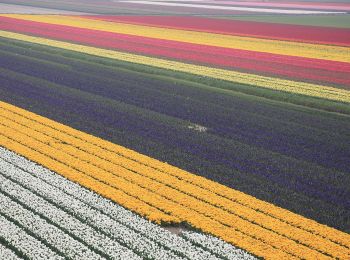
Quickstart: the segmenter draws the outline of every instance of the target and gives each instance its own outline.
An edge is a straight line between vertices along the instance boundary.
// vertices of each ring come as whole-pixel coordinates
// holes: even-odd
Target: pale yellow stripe
[[[265,52],[269,53],[320,59],[346,62],[350,62],[350,48],[337,46],[292,42],[245,37],[226,35],[192,31],[136,25],[103,21],[71,16],[49,15],[4,15],[2,16],[32,21],[69,26],[80,28],[90,29],[146,37],[197,44],[254,51]]]
[[[233,71],[190,64],[139,55],[98,48],[76,44],[20,34],[4,31],[0,31],[0,37],[4,37],[34,43],[50,46],[92,55],[145,65],[181,72],[224,80],[237,83],[246,84],[258,87],[286,92],[336,101],[347,103],[350,103],[350,91],[331,87],[307,83],[262,76],[258,75],[237,72]]]

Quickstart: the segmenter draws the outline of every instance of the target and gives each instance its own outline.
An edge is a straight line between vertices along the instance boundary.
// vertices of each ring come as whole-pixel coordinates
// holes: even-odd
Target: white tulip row
[[[116,241],[88,225],[88,224],[82,222],[76,218],[45,200],[41,197],[13,182],[10,179],[18,181],[22,184],[36,187],[38,190],[43,188],[34,182],[32,183],[27,178],[26,172],[22,171],[14,166],[0,159],[0,173],[8,178],[6,182],[3,182],[0,186],[0,191],[6,192],[25,205],[31,208],[32,211],[49,219],[56,225],[59,226],[71,235],[82,241],[90,247],[109,256],[114,259],[141,259],[129,249],[121,245]]]
[[[62,219],[71,219],[71,225],[77,225],[77,218],[81,220],[81,224],[86,225],[85,230],[88,230],[88,226],[93,227],[97,230],[102,231],[105,236],[105,245],[109,237],[116,241],[120,241],[129,248],[135,249],[138,253],[153,259],[178,259],[176,255],[155,243],[155,242],[145,238],[141,235],[113,220],[109,217],[91,208],[87,205],[73,198],[62,191],[50,185],[5,161],[0,160],[0,171],[9,179],[14,180],[24,186],[27,190],[18,187],[18,185],[11,184],[8,188],[15,187],[18,189],[17,194],[24,203],[31,203],[33,206],[33,200],[41,203],[32,208],[35,211],[42,211],[41,208],[50,208],[50,212],[44,212],[48,215],[53,213],[62,215]],[[40,201],[40,197],[51,201],[51,203],[44,201]],[[88,244],[94,245],[97,241],[91,240]],[[65,222],[62,222],[57,224],[64,226]],[[53,204],[59,205],[60,209],[52,205]],[[112,253],[118,248],[114,248],[110,253]],[[31,192],[35,192],[39,197]],[[69,216],[68,213],[76,218]],[[109,241],[109,245],[113,241]]]
[[[71,182],[59,175],[48,170],[2,148],[0,148],[0,157],[4,158],[8,161],[24,169],[32,174],[31,178],[37,177],[38,179],[26,182],[39,187],[39,189],[50,184],[50,188],[46,189],[52,193],[54,189],[57,196],[51,200],[57,199],[62,207],[66,204],[64,198],[68,201],[68,206],[72,206],[73,200],[76,205],[74,208],[76,214],[80,215],[89,213],[94,218],[93,222],[98,222],[97,224],[101,226],[101,220],[109,217],[107,224],[107,232],[114,232],[111,228],[111,222],[120,223],[125,226],[128,226],[140,234],[141,241],[155,241],[177,253],[185,256],[191,259],[214,259],[215,257],[209,253],[185,240],[144,219],[100,196],[95,193],[85,189],[75,183]],[[21,173],[17,179],[22,182],[24,177],[28,175]],[[49,196],[52,197],[52,194],[46,194],[45,197]],[[37,187],[32,187],[37,191]],[[85,215],[84,218],[88,220]]]
[[[0,214],[0,237],[6,240],[10,244],[18,249],[30,259],[44,259],[59,260],[64,258],[58,255],[38,240],[28,234],[22,229],[12,222],[8,220]]]
[[[208,249],[212,252],[228,259],[238,259],[255,260],[256,258],[245,251],[241,249],[235,247],[230,244],[227,243],[222,240],[212,236],[199,233],[191,231],[185,231],[181,233],[181,236],[187,239],[193,243],[199,245],[200,245]]]
[[[215,255],[225,259],[254,259],[249,254],[242,250],[238,249],[223,241],[210,236],[207,236],[192,232],[188,232],[184,233],[184,238],[174,234],[146,220],[103,197],[76,184],[53,172],[1,147],[0,148],[0,172],[8,178],[13,180],[24,186],[28,191],[23,190],[19,193],[27,194],[24,197],[32,196],[38,204],[32,207],[34,211],[41,207],[46,203],[44,207],[49,208],[46,204],[50,204],[51,214],[53,209],[60,212],[63,222],[58,222],[59,219],[55,220],[59,226],[61,226],[68,230],[68,220],[72,220],[72,215],[84,222],[79,225],[86,224],[100,231],[110,238],[120,242],[144,257],[159,259],[167,259],[183,257],[191,259],[216,259]],[[77,233],[74,234],[86,242],[86,238],[82,237]],[[57,205],[61,209],[57,209],[53,204]],[[43,200],[44,197],[48,201]]]
[[[23,227],[42,239],[64,254],[66,256],[73,259],[102,259],[100,256],[93,252],[85,246],[72,238],[68,235],[58,228],[50,224],[39,216],[28,210],[23,207],[4,194],[0,192],[0,212],[14,220],[18,223]],[[0,176],[0,182],[7,182],[6,179]],[[10,193],[18,192],[17,189],[13,189]],[[7,185],[11,187],[12,183],[8,181]]]
[[[20,259],[13,251],[0,244],[0,259],[12,260],[16,260]]]

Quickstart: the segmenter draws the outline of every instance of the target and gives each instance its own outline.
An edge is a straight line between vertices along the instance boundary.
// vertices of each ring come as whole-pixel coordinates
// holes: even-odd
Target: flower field
[[[97,15],[91,2],[78,9],[75,3],[67,1],[67,7],[61,15],[55,3],[42,1],[32,5],[41,10],[55,10],[53,14],[0,14],[0,259],[283,259],[350,259],[350,29],[330,27],[252,21],[236,18],[201,16],[178,14],[179,7],[186,11],[204,9],[208,12],[240,12],[282,14],[342,15],[350,10],[349,4],[296,2],[210,1],[114,1],[109,12],[102,8]],[[148,15],[153,5],[157,11],[163,6],[169,15]],[[113,8],[135,12],[139,15],[113,15]]]

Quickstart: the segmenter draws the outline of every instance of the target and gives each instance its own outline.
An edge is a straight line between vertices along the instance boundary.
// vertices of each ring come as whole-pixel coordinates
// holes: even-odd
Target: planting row
[[[343,169],[346,169],[346,147],[344,142],[347,132],[343,117],[303,113],[295,111],[279,106],[278,109],[254,102],[241,97],[225,97],[215,92],[208,92],[179,85],[160,85],[160,82],[139,76],[109,71],[107,67],[87,66],[71,61],[65,65],[72,66],[78,70],[85,70],[90,73],[79,74],[79,82],[75,82],[78,74],[71,75],[75,81],[69,80],[69,69],[62,73],[62,66],[51,67],[53,64],[45,63],[38,67],[43,69],[42,73],[47,79],[70,85],[75,84],[79,90],[63,85],[57,85],[18,73],[2,73],[3,86],[1,90],[3,99],[8,100],[22,106],[27,103],[28,108],[58,120],[130,147],[185,168],[223,183],[262,197],[272,188],[281,195],[278,199],[285,198],[287,203],[302,205],[307,202],[308,207],[292,207],[305,212],[313,212],[319,220],[318,211],[333,217],[326,219],[322,219],[322,223],[330,223],[338,218],[337,225],[346,217],[342,205],[346,206],[346,195],[348,191],[346,176],[339,171],[335,171],[334,167],[341,168],[341,158],[344,157]],[[319,158],[315,151],[327,160],[319,163],[335,162],[333,158],[327,158],[327,153],[336,156],[337,163],[329,170],[301,161],[294,160],[269,151],[269,138],[266,139],[266,150],[257,150],[254,146],[263,144],[258,142],[253,146],[243,145],[239,142],[247,142],[254,133],[261,137],[262,133],[274,136],[281,135],[281,146],[274,142],[280,153],[292,153],[282,149],[287,143],[295,146],[295,157],[304,152],[303,158],[317,162],[311,156]],[[16,57],[21,58],[22,64],[13,59],[13,69],[40,77],[34,63],[24,63],[24,57]],[[189,128],[192,123],[178,119],[183,118],[200,125],[208,126],[212,120],[203,116],[208,115],[214,119],[227,114],[233,117],[218,121],[214,120],[208,131],[199,133]],[[304,147],[296,148],[296,143],[302,135],[304,144],[322,144],[337,151],[343,149],[344,153],[337,154],[323,149],[310,149],[307,153]],[[98,75],[102,70],[109,75],[114,75],[119,81],[97,81]],[[178,111],[168,104],[187,104],[183,111]],[[166,98],[160,103],[155,102],[154,96]],[[299,119],[301,124],[308,122],[308,128],[295,124]],[[216,100],[220,100],[220,104],[226,108],[212,105]],[[286,124],[285,118],[292,118],[295,122]],[[136,105],[131,106],[115,101],[119,100]],[[327,186],[332,182],[332,186],[320,191],[319,187]],[[5,58],[6,66],[10,66],[11,59]],[[184,98],[174,100],[172,93]],[[229,133],[243,133],[239,138]],[[334,130],[334,126],[341,122],[342,126]],[[135,89],[129,95],[125,95],[129,89]],[[188,95],[192,96],[190,102],[185,100]],[[213,114],[204,111],[208,110],[208,103]],[[242,114],[241,108],[251,112]],[[177,118],[164,116],[169,113]],[[327,138],[321,134],[327,130]],[[328,205],[328,201],[332,201],[332,209]],[[152,113],[147,108],[160,112]],[[220,128],[228,129],[224,134]],[[299,135],[298,139],[291,139],[295,135]],[[272,125],[267,128],[267,120]],[[186,161],[191,157],[191,165]],[[92,88],[99,84],[100,89]],[[165,92],[169,92],[166,96],[160,93]],[[110,129],[107,134],[103,129]],[[138,102],[143,99],[145,104]],[[80,81],[88,75],[85,81]],[[140,97],[134,95],[140,92]],[[25,94],[25,99],[19,98]],[[337,212],[343,212],[339,217]],[[291,195],[296,199],[290,200]],[[95,123],[90,125],[89,120]],[[238,166],[241,170],[236,172]],[[238,148],[239,154],[235,153]]]
[[[12,250],[4,246],[5,245],[0,244],[0,258],[2,259],[15,260],[20,259]]]
[[[114,259],[136,259],[140,256],[151,259],[173,259],[177,258],[200,259],[212,259],[216,257],[230,259],[240,258],[245,259],[254,259],[249,254],[215,238],[191,232],[182,238],[167,231],[145,220],[100,196],[77,185],[52,172],[21,157],[3,148],[0,148],[0,178],[2,182],[0,194],[1,206],[0,213],[11,219],[13,223],[20,227],[40,241],[54,252],[59,255],[71,258],[99,258],[110,257]],[[20,246],[19,251],[24,251]]]
[[[225,48],[216,47],[148,38],[93,30],[76,28],[68,26],[54,25],[4,17],[0,17],[0,29],[21,33],[29,34],[59,40],[72,41],[76,43],[104,48],[116,49],[130,52],[167,58],[207,65],[242,70],[259,74],[266,74],[272,76],[279,76],[294,79],[334,85],[338,84],[346,87],[350,87],[350,78],[348,75],[350,71],[350,66],[348,63],[279,55]]]
[[[248,209],[244,210],[241,205],[229,202],[224,203],[220,197],[215,198],[206,191],[182,182],[177,182],[176,178],[164,175],[159,179],[159,173],[152,173],[152,170],[122,159],[116,159],[116,163],[100,158],[107,155],[102,151],[98,153],[94,147],[84,146],[81,141],[67,138],[58,139],[59,133],[45,130],[39,125],[32,128],[27,128],[28,123],[18,118],[13,121],[8,118],[4,120],[2,131],[6,137],[12,140],[20,140],[21,144],[44,154],[54,160],[58,160],[57,165],[46,165],[57,171],[63,164],[74,169],[76,179],[78,175],[87,178],[93,178],[97,184],[88,186],[97,192],[101,192],[97,187],[104,183],[109,191],[118,190],[141,201],[139,205],[145,203],[161,210],[169,216],[157,213],[152,215],[149,211],[138,210],[140,213],[155,221],[175,221],[186,221],[196,227],[239,245],[258,255],[264,254],[259,247],[253,248],[248,247],[249,240],[256,237],[268,244],[281,249],[289,248],[288,252],[297,256],[305,254],[316,257],[320,253],[334,254],[339,257],[345,257],[347,249],[329,241],[283,223]],[[135,205],[117,200],[117,202],[121,203],[127,207],[135,209]],[[71,178],[70,173],[62,169],[60,173]],[[232,227],[238,231],[227,230],[225,226]],[[38,161],[45,165],[48,159]],[[238,242],[233,238],[238,236],[242,239]],[[208,202],[212,201],[217,205],[212,205]],[[114,154],[109,154],[110,160]],[[274,223],[269,227],[269,222]],[[49,142],[49,146],[43,144]],[[89,154],[95,151],[95,155]],[[205,203],[205,197],[209,197]],[[220,230],[225,230],[223,234]],[[84,149],[89,151],[85,153]]]

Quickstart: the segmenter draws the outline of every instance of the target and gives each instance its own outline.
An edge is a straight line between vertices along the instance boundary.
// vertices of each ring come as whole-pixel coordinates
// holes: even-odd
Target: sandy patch
[[[76,15],[80,15],[87,14],[89,13],[77,12],[69,11],[53,9],[35,7],[20,5],[4,4],[0,3],[0,14],[61,14]]]

